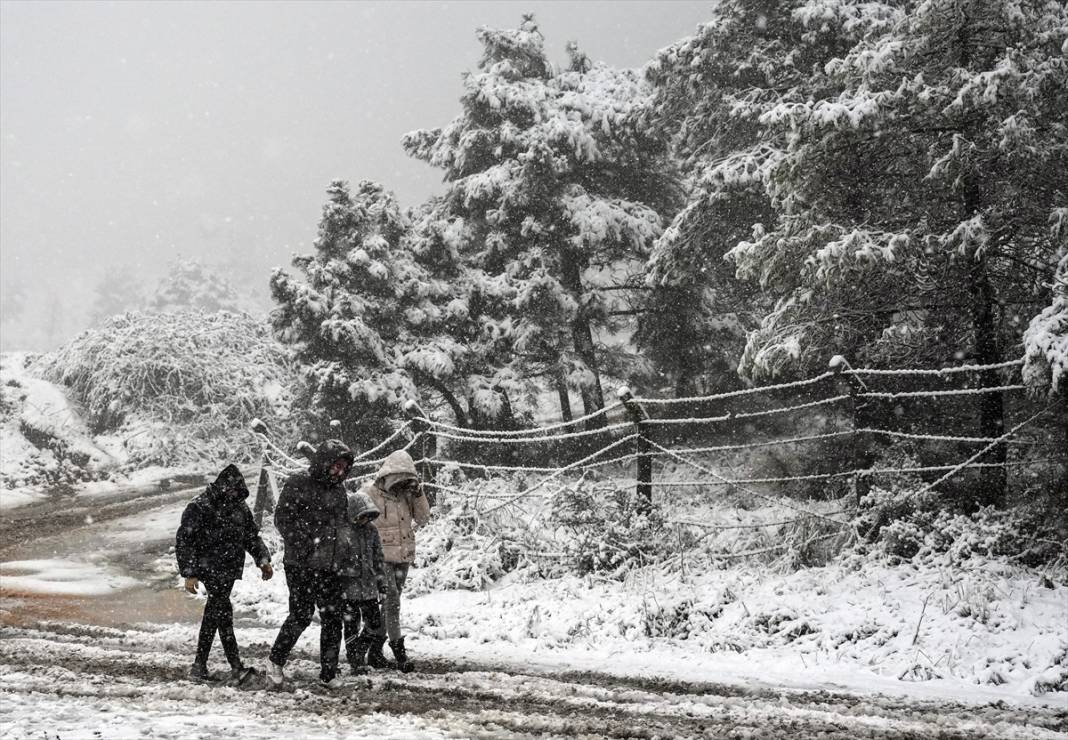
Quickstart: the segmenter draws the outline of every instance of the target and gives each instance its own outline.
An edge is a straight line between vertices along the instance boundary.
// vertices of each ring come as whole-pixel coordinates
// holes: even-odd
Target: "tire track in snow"
[[[437,660],[421,661],[421,672],[405,675],[389,672],[347,679],[341,691],[331,692],[317,687],[315,656],[298,650],[289,668],[296,678],[294,690],[282,692],[204,686],[185,681],[186,660],[177,638],[155,632],[66,627],[0,629],[0,697],[32,692],[107,705],[136,701],[139,706],[182,702],[205,702],[252,717],[286,716],[288,726],[303,722],[315,727],[325,721],[358,728],[380,716],[415,718],[450,737],[722,738],[1068,738],[1068,711],[913,701],[882,696],[862,697],[824,692],[791,692],[615,677],[596,673],[531,674]],[[263,664],[267,646],[259,642],[245,649],[252,664]],[[282,734],[248,735],[274,738]]]

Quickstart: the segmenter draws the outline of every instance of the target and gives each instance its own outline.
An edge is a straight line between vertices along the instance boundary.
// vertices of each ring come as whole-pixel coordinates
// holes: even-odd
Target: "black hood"
[[[241,471],[233,464],[229,464],[224,468],[216,479],[209,487],[210,496],[214,499],[230,498],[234,500],[242,500],[247,499],[250,493]],[[228,496],[228,492],[235,492],[235,496]]]
[[[328,472],[331,465],[339,459],[345,459],[349,465],[349,469],[346,473],[346,478],[355,459],[351,450],[339,440],[331,439],[325,441],[319,445],[311,459],[309,470],[309,474],[312,478],[324,482],[328,482]]]

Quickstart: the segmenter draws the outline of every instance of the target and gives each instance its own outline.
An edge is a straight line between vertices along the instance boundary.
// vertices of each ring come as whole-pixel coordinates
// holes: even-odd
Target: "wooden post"
[[[858,411],[857,396],[859,383],[855,375],[843,375],[843,371],[850,368],[849,364],[843,356],[836,355],[830,359],[829,367],[834,374],[836,390],[839,394],[846,393],[850,397],[847,406],[852,432],[850,436],[848,460],[853,470],[862,471],[866,465],[864,461],[863,446],[858,429]],[[857,506],[860,506],[861,499],[870,492],[870,480],[865,472],[858,472],[853,474],[853,485]]]
[[[261,528],[265,514],[273,510],[275,502],[274,502],[267,475],[268,456],[266,450],[266,445],[269,429],[262,420],[256,418],[250,423],[251,432],[264,438],[261,456],[261,466],[253,512],[255,524]]]
[[[432,459],[436,456],[437,448],[436,438],[432,431],[426,414],[416,402],[410,400],[404,404],[404,411],[416,435],[415,441],[412,446],[414,459],[421,462],[417,463],[423,482],[434,483],[435,479],[434,465],[426,461]],[[430,488],[425,491],[428,502],[432,508],[436,503],[436,494],[434,488]]]
[[[638,455],[637,460],[637,483],[636,492],[641,506],[647,512],[652,510],[652,460],[647,432],[649,416],[643,406],[635,400],[629,388],[624,386],[617,390],[617,396],[623,404],[635,425],[638,436],[635,446],[635,450]]]
[[[266,453],[264,453],[261,460],[261,464],[255,502],[253,512],[254,520],[257,527],[262,528],[265,515],[268,515],[273,511],[275,503],[269,482],[267,469],[268,459]]]

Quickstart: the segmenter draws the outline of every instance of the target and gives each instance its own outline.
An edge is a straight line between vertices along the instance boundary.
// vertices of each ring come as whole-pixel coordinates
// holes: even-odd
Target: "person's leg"
[[[279,667],[284,665],[292,648],[303,632],[311,622],[315,607],[315,585],[311,572],[304,569],[287,567],[285,570],[287,586],[289,591],[289,613],[279,632],[270,652],[270,661]]]
[[[343,602],[342,614],[343,626],[343,639],[347,661],[354,669],[363,664],[364,658],[360,649],[359,641],[360,629],[360,603],[346,598]]]
[[[320,619],[320,681],[329,681],[336,677],[343,629],[342,624],[342,594],[341,579],[337,574],[326,571],[316,571],[314,578],[316,585],[316,604],[319,609]]]
[[[393,563],[392,568],[392,574],[387,573],[387,590],[384,605],[385,630],[391,642],[400,639],[401,635],[400,621],[401,601],[401,596],[410,565],[406,563]]]
[[[388,562],[384,564],[385,574],[385,590],[382,601],[382,623],[375,633],[380,637],[384,637],[388,634],[390,640],[395,639],[399,634],[400,591],[406,578],[408,566],[403,563],[392,563]]]
[[[367,664],[374,668],[381,669],[391,666],[382,651],[387,638],[387,625],[399,611],[399,600],[400,596],[397,586],[395,569],[401,564],[384,562],[384,584],[385,590],[382,596],[382,608],[377,626],[373,629],[367,656]]]
[[[209,589],[209,595],[204,610],[199,630],[194,666],[206,667],[211,648],[218,628],[218,622],[217,607]]]
[[[371,637],[378,632],[382,625],[382,617],[378,602],[374,600],[369,600],[360,602],[360,610],[362,621],[361,637],[369,643]]]
[[[397,667],[405,672],[410,672],[413,668],[407,657],[406,649],[400,626],[400,608],[401,596],[409,568],[408,563],[394,565],[394,581],[396,585],[396,600],[389,615],[389,619],[386,626],[389,638],[389,644],[397,663]]]
[[[216,608],[219,639],[227,661],[232,669],[241,667],[239,649],[234,630],[232,605],[230,597],[234,583],[232,579],[210,581],[206,584],[209,594],[209,600],[214,600],[217,604]]]

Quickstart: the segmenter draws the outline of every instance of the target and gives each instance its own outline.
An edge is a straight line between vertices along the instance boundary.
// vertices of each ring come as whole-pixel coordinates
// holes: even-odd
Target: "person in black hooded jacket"
[[[251,512],[244,501],[250,493],[239,469],[233,464],[227,466],[207,489],[188,504],[183,513],[180,526],[176,534],[176,556],[186,590],[195,594],[199,583],[203,582],[208,595],[200,628],[195,661],[189,672],[190,677],[202,681],[210,680],[207,660],[217,631],[234,679],[240,682],[251,672],[241,662],[233,624],[233,611],[229,597],[235,581],[242,577],[246,552],[250,553],[266,581],[273,576],[270,552],[260,537]]]
[[[335,685],[342,632],[342,591],[341,574],[343,553],[338,544],[339,530],[346,526],[347,498],[343,483],[354,461],[352,451],[339,440],[327,440],[320,445],[312,457],[307,474],[292,475],[284,484],[275,512],[275,523],[284,543],[284,566],[289,595],[289,613],[272,647],[267,665],[267,677],[277,687],[285,681],[283,669],[293,645],[311,622],[314,611],[318,607],[320,618],[320,681],[329,688]]]

